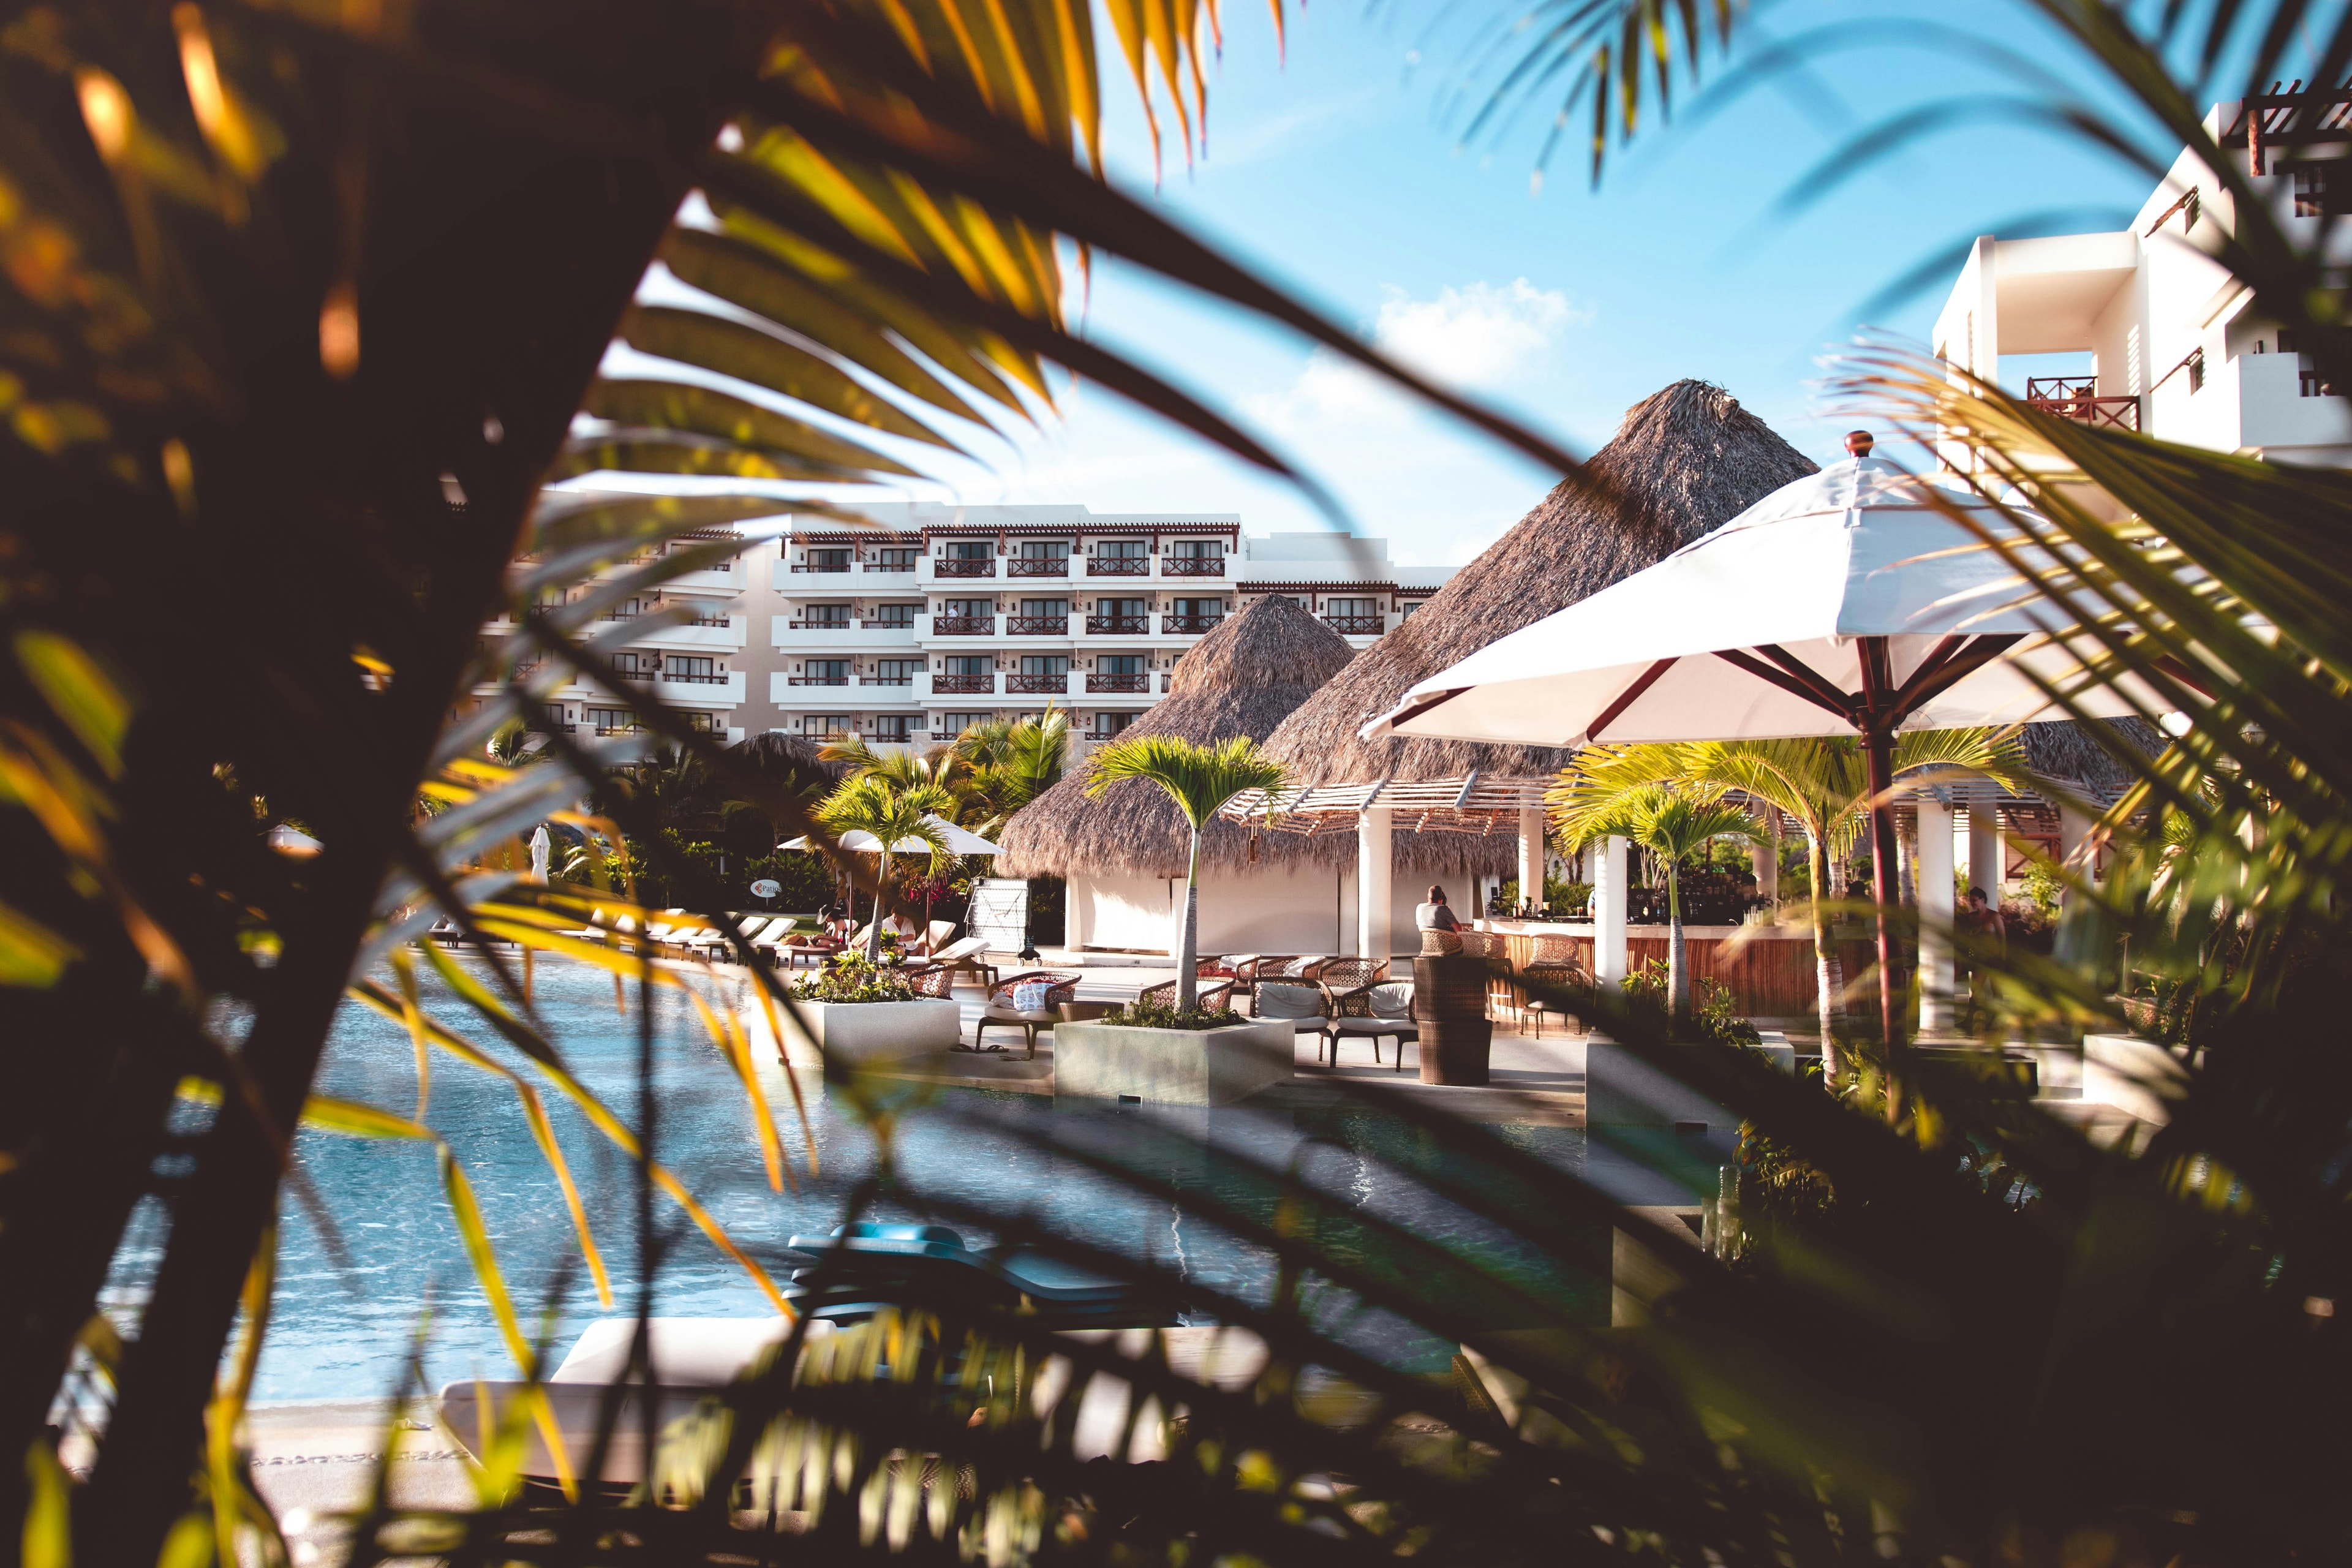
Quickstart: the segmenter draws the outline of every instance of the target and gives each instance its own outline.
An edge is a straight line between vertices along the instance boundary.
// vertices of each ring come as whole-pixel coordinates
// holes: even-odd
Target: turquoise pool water
[[[1242,1167],[1244,1156],[1298,1170],[1349,1213],[1383,1216],[1478,1252],[1550,1289],[1579,1297],[1606,1287],[1559,1276],[1403,1173],[1433,1157],[1422,1135],[1394,1118],[1360,1110],[1222,1110],[1161,1123],[1143,1115],[1076,1115],[1036,1095],[951,1089],[899,1118],[894,1145],[898,1174],[912,1192],[1160,1262],[1187,1279],[1264,1301],[1275,1287],[1272,1252],[1214,1224],[1199,1207],[1215,1199],[1270,1216],[1278,1194]],[[299,1138],[299,1162],[333,1234],[294,1195],[285,1202],[273,1321],[256,1389],[260,1401],[370,1396],[398,1389],[414,1347],[430,1385],[466,1375],[512,1376],[511,1365],[445,1204],[430,1147],[303,1131]],[[841,1218],[852,1193],[877,1172],[877,1141],[845,1097],[802,1073],[821,1173],[780,1194],[769,1190],[746,1096],[681,996],[656,991],[654,1057],[660,1155],[749,1252],[772,1257],[792,1234],[822,1233]],[[513,1293],[529,1320],[551,1302],[558,1351],[605,1311],[582,1269],[562,1196],[504,1082],[436,1053],[425,1116],[468,1173]],[[629,1123],[635,1124],[639,1038],[636,1013],[616,1015],[609,975],[566,963],[541,965],[536,1006],[575,1072]],[[542,1090],[614,1280],[614,1313],[633,1311],[638,1267],[634,1168],[566,1101]],[[339,1020],[318,1089],[408,1113],[418,1089],[406,1031],[373,1012],[350,1006]],[[656,1225],[671,1235],[655,1285],[659,1313],[749,1316],[769,1310],[757,1285],[659,1199]],[[1349,1336],[1402,1364],[1441,1367],[1453,1347],[1401,1321],[1369,1313],[1350,1319]],[[1528,1125],[1498,1130],[1509,1142],[1568,1171],[1583,1163],[1581,1130]],[[977,1244],[1002,1234],[919,1198],[889,1196],[866,1217],[950,1222]],[[804,1165],[805,1147],[781,1067],[771,1058],[761,1069],[786,1151]],[[1087,1148],[1177,1188],[1174,1199],[1142,1194],[1075,1157]],[[436,990],[427,1001],[444,1020],[487,1047],[495,1038]],[[1324,1239],[1342,1252],[1360,1242],[1340,1223]]]

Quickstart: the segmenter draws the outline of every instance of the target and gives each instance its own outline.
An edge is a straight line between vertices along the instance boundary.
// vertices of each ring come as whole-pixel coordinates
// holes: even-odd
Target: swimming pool
[[[1385,1218],[1472,1251],[1564,1297],[1606,1296],[1606,1282],[1560,1275],[1516,1242],[1411,1180],[1410,1170],[1446,1159],[1411,1124],[1375,1110],[1234,1108],[1181,1118],[1073,1112],[1039,1095],[952,1088],[898,1115],[890,1151],[903,1192],[883,1196],[866,1217],[949,1222],[977,1244],[1026,1224],[1167,1266],[1185,1279],[1264,1302],[1276,1286],[1272,1250],[1214,1223],[1201,1207],[1228,1204],[1262,1219],[1273,1215],[1281,1189],[1244,1168],[1247,1159],[1298,1169],[1345,1212]],[[257,1402],[372,1396],[401,1387],[413,1346],[420,1350],[427,1385],[470,1375],[512,1376],[511,1364],[447,1211],[429,1146],[340,1137],[306,1128],[298,1137],[299,1163],[333,1236],[293,1193],[285,1200],[272,1325],[255,1388]],[[634,1167],[559,1095],[544,1096],[614,1280],[614,1305],[603,1308],[578,1259],[567,1208],[504,1082],[436,1053],[425,1116],[468,1173],[511,1290],[528,1322],[548,1306],[559,1351],[598,1316],[633,1311],[638,1267]],[[771,1192],[745,1095],[682,996],[657,989],[653,1015],[658,1152],[748,1252],[770,1258],[792,1235],[825,1232],[877,1169],[881,1150],[847,1094],[802,1071],[820,1174],[813,1177],[782,1068],[771,1057],[760,1065],[772,1110],[799,1177],[798,1191]],[[638,1016],[616,1014],[610,975],[579,964],[541,962],[536,1008],[577,1076],[632,1126],[637,1116]],[[417,1100],[412,1046],[401,1024],[349,1005],[338,1020],[317,1089],[407,1113]],[[657,1199],[656,1231],[673,1233],[656,1280],[656,1310],[667,1315],[757,1315],[772,1309],[744,1272]],[[1440,1368],[1453,1349],[1410,1324],[1372,1314],[1349,1320],[1349,1336],[1402,1365]],[[1585,1134],[1578,1128],[1528,1125],[1497,1129],[1511,1143],[1565,1171],[1581,1168]],[[505,1060],[523,1065],[426,976],[427,1007]],[[1087,1153],[1169,1184],[1174,1197],[1146,1194],[1093,1166]],[[1328,1220],[1320,1240],[1341,1256],[1376,1243]],[[995,1230],[939,1205],[1001,1216]]]

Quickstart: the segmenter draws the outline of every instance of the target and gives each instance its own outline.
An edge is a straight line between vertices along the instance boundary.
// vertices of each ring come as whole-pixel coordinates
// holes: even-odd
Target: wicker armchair
[[[919,963],[902,967],[898,973],[915,992],[917,996],[926,998],[950,998],[954,971],[937,963]]]
[[[1528,988],[1521,1016],[1522,1031],[1528,1017],[1534,1018],[1536,1037],[1540,1038],[1546,1017],[1560,1017],[1564,1029],[1568,1018],[1574,1016],[1581,1026],[1583,1018],[1572,994],[1589,994],[1595,984],[1592,976],[1577,960],[1576,945],[1570,938],[1538,937],[1530,962],[1522,969],[1521,981]],[[1569,998],[1544,998],[1534,994],[1537,987],[1572,993]]]
[[[1050,972],[1025,972],[1004,977],[989,988],[988,999],[976,1024],[971,1051],[980,1052],[991,1049],[982,1043],[985,1032],[992,1024],[1017,1026],[1024,1031],[1027,1057],[1034,1059],[1037,1032],[1059,1021],[1058,1004],[1074,1000],[1080,975]],[[1013,1005],[1013,991],[1016,986],[1043,981],[1050,986],[1038,1011],[1021,1011]]]
[[[1328,1047],[1332,1067],[1338,1067],[1338,1045],[1343,1037],[1370,1037],[1377,1065],[1381,1062],[1380,1041],[1385,1036],[1397,1039],[1394,1070],[1402,1070],[1403,1043],[1418,1041],[1417,1026],[1412,1017],[1413,983],[1374,980],[1340,992],[1326,986],[1327,1014],[1318,1047],[1318,1063],[1325,1046]]]
[[[1314,978],[1328,997],[1335,992],[1350,991],[1373,984],[1387,977],[1390,961],[1362,958],[1335,958],[1324,962],[1317,968]]]
[[[1235,983],[1231,980],[1202,982],[1196,977],[1196,1006],[1203,1010],[1214,1010],[1222,1006],[1229,1006]],[[1176,1005],[1179,981],[1172,979],[1143,988],[1139,994],[1139,1003],[1172,1007]]]

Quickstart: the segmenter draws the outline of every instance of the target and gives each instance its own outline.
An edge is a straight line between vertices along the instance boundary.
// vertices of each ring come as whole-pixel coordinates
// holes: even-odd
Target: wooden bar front
[[[1711,979],[1727,984],[1742,1014],[1752,1018],[1811,1019],[1817,1012],[1816,964],[1811,933],[1800,927],[1685,926],[1685,936],[1693,983]],[[1487,919],[1475,921],[1475,929],[1502,935],[1514,970],[1522,969],[1532,960],[1538,937],[1563,938],[1574,946],[1574,962],[1590,973],[1593,964],[1594,928],[1591,922],[1555,922]],[[1670,931],[1666,926],[1639,925],[1628,927],[1628,964],[1633,972],[1667,959]],[[1870,942],[1858,938],[1836,942],[1844,975],[1849,984],[1876,962]]]

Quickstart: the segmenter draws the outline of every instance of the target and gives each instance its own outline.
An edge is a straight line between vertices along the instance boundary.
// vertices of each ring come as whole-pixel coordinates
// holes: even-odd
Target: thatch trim
[[[817,744],[803,738],[771,730],[751,735],[730,749],[736,758],[775,784],[795,778],[803,784],[820,781],[828,786],[838,784],[848,773],[847,765],[824,760]]]
[[[1127,733],[1179,735],[1205,744],[1244,735],[1259,742],[1349,664],[1353,651],[1324,622],[1285,598],[1254,600],[1183,655],[1165,699],[1145,713]],[[1142,781],[1121,781],[1096,798],[1086,795],[1087,770],[1082,765],[1011,819],[1000,836],[999,875],[1073,877],[1106,873],[1177,879],[1184,876],[1191,836],[1183,816],[1160,790]],[[1219,819],[1203,837],[1203,867],[1231,870],[1305,865],[1330,858],[1297,836],[1265,834],[1244,825]],[[1473,868],[1466,847],[1482,842],[1463,834],[1396,835],[1399,867],[1459,871]],[[1505,837],[1486,847],[1485,870],[1509,863],[1517,841]],[[1352,838],[1343,858],[1353,860]]]
[[[2027,766],[2032,773],[2100,802],[2113,802],[2139,779],[2139,774],[2120,761],[2088,724],[2067,721],[2032,722],[2022,726],[2021,736]],[[2107,732],[2105,742],[2119,742],[2125,751],[2152,760],[2170,743],[2160,729],[2142,719],[2093,721]]]
[[[1360,739],[1360,725],[1393,706],[1412,685],[1506,636],[1638,572],[1734,516],[1780,486],[1816,471],[1816,467],[1721,389],[1697,380],[1675,383],[1630,409],[1617,434],[1590,465],[1624,500],[1613,503],[1565,482],[1400,626],[1384,637],[1275,731],[1267,749],[1308,784],[1459,777],[1475,769],[1499,774],[1549,774],[1568,763],[1569,751],[1423,738]]]

